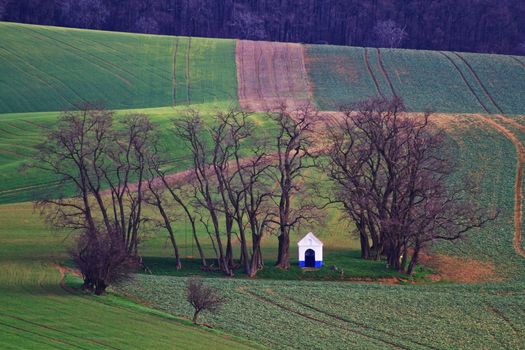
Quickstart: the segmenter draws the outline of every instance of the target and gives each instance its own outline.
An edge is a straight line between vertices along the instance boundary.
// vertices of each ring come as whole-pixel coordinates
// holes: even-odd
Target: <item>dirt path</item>
[[[285,103],[289,109],[295,109],[310,102],[310,95],[302,45],[289,43],[261,42],[238,40],[236,48],[236,57],[238,88],[238,95],[241,107],[248,111],[265,111],[277,109],[281,103]]]
[[[525,258],[525,251],[522,246],[522,218],[523,196],[523,168],[525,164],[525,148],[515,134],[508,129],[491,118],[481,115],[477,116],[491,126],[503,134],[514,144],[518,154],[515,184],[515,198],[514,215],[515,229],[513,243],[515,251],[520,255]],[[525,128],[511,119],[500,115],[499,118],[511,124],[515,123],[525,131]]]

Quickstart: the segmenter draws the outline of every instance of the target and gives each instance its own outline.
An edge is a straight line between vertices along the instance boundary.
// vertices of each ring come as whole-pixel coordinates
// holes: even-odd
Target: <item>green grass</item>
[[[51,266],[54,261],[62,261],[66,256],[65,233],[52,233],[32,210],[31,204],[18,204],[0,207],[0,331],[2,335],[1,349],[35,348],[42,349],[74,349],[78,348],[103,349],[110,347],[122,349],[168,349],[173,347],[191,349],[208,349],[211,343],[215,347],[225,349],[254,347],[254,344],[216,332],[210,332],[193,326],[188,322],[127,301],[113,295],[98,297],[69,292],[60,287],[60,273]]]
[[[354,348],[388,348],[396,346],[417,349],[432,347],[442,349],[493,348],[522,348],[525,344],[525,298],[523,291],[525,280],[525,260],[514,252],[512,244],[513,228],[513,197],[516,153],[513,145],[504,136],[474,117],[462,117],[455,122],[450,121],[447,127],[451,148],[458,156],[459,176],[469,176],[481,191],[473,200],[502,209],[498,220],[469,235],[468,239],[457,245],[440,244],[434,247],[438,252],[494,263],[497,274],[505,281],[472,285],[456,285],[445,282],[429,284],[384,285],[335,282],[305,281],[305,276],[299,276],[302,281],[283,281],[281,276],[271,269],[261,271],[257,280],[207,278],[206,282],[218,288],[230,300],[218,315],[203,314],[203,321],[222,329],[227,329],[237,335],[258,341],[270,347],[294,348],[303,347],[328,348],[347,348],[349,343]],[[122,289],[126,292],[153,303],[159,308],[175,315],[189,315],[190,309],[183,302],[185,277],[139,275]],[[333,246],[325,251],[326,260],[339,260],[335,247],[346,237],[339,231],[339,236],[321,238]],[[157,272],[174,275],[166,265],[167,259],[157,258]],[[346,263],[353,264],[352,249],[347,241]],[[298,279],[296,269],[289,271],[289,279]],[[367,267],[355,265],[355,269],[366,271]],[[323,229],[332,230],[329,224]],[[145,260],[155,263],[151,257]]]
[[[57,191],[53,184],[56,179],[52,175],[39,171],[31,170],[21,173],[20,168],[31,156],[34,152],[34,147],[43,140],[48,128],[52,128],[59,114],[56,112],[5,114],[0,115],[0,203],[11,203],[32,200],[40,198],[49,191]],[[192,162],[183,143],[175,137],[171,131],[173,119],[181,118],[187,114],[188,106],[182,105],[175,107],[170,107],[146,109],[117,110],[117,119],[129,113],[144,113],[150,116],[153,123],[159,127],[161,140],[171,162],[168,170],[174,172],[187,169]],[[193,109],[199,111],[204,119],[209,121],[215,112],[227,110],[232,105],[228,102],[193,105]],[[272,132],[268,121],[261,115],[254,115],[252,120],[268,132]],[[73,193],[71,188],[66,188],[64,194],[69,196]]]
[[[336,110],[342,105],[353,103],[369,97],[380,95],[372,77],[375,77],[380,91],[384,96],[392,96],[392,91],[387,80],[387,75],[396,94],[403,98],[409,110],[418,112],[428,110],[439,112],[487,113],[470,90],[457,69],[463,73],[468,83],[477,95],[484,101],[486,97],[483,91],[463,61],[453,53],[432,51],[392,49],[381,49],[381,58],[386,74],[382,71],[376,49],[367,49],[370,70],[365,63],[364,55],[365,49],[356,47],[347,47],[308,45],[306,49],[306,63],[315,101],[322,110]],[[507,114],[525,114],[525,101],[522,97],[525,93],[525,66],[508,56],[476,54],[461,54],[471,65],[496,102]],[[485,101],[490,113],[496,113],[489,101]]]
[[[0,23],[0,97],[0,113],[9,113],[39,111],[57,111],[70,108],[83,101],[101,101],[109,108],[122,109],[172,106],[189,102],[196,103],[227,101],[236,104],[235,40],[191,39],[191,50],[188,49],[189,38],[92,31],[9,23]],[[190,100],[182,93],[187,90],[191,93]],[[174,57],[177,45],[179,49]]]

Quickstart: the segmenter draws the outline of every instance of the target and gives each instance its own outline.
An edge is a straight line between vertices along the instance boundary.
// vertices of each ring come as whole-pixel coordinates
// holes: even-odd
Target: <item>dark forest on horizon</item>
[[[0,20],[6,21],[69,27],[156,34],[228,38],[359,46],[393,46],[402,48],[516,54],[525,54],[525,1],[517,0],[276,0],[0,0]],[[394,35],[397,40],[384,40],[390,34]]]

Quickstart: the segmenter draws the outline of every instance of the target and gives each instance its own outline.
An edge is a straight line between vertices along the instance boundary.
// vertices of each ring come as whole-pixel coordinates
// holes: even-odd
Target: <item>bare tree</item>
[[[497,216],[497,211],[492,214],[467,200],[472,196],[472,188],[467,182],[457,181],[454,187],[450,185],[454,167],[451,161],[445,158],[443,133],[431,124],[429,113],[411,118],[403,115],[404,108],[401,100],[396,98],[392,100],[374,99],[360,103],[345,110],[342,118],[335,121],[330,128],[331,148],[328,153],[329,160],[325,169],[333,182],[336,201],[342,203],[346,213],[356,224],[361,242],[362,258],[370,258],[370,239],[377,259],[385,255],[390,267],[405,272],[409,251],[413,252],[407,272],[412,273],[420,251],[427,243],[439,240],[456,241],[473,229],[481,227]]]
[[[278,134],[276,138],[276,148],[277,164],[274,175],[279,187],[279,191],[276,195],[276,201],[278,205],[278,216],[277,223],[279,227],[278,232],[279,247],[276,266],[285,269],[289,269],[289,257],[290,231],[304,220],[308,220],[313,206],[307,201],[302,201],[299,207],[294,207],[292,202],[293,196],[302,190],[301,182],[303,183],[305,170],[314,166],[311,160],[309,150],[312,146],[312,133],[319,118],[317,113],[312,106],[306,105],[292,112],[287,111],[286,105],[282,105],[278,112],[268,115],[276,121],[278,128]]]
[[[175,132],[177,136],[184,140],[192,156],[193,162],[193,181],[195,198],[199,206],[206,211],[206,213],[210,220],[202,220],[206,228],[211,233],[209,237],[215,240],[214,245],[217,249],[218,253],[217,260],[219,267],[226,275],[232,276],[233,272],[227,259],[224,246],[221,235],[222,231],[219,220],[221,213],[220,200],[216,191],[217,186],[215,182],[213,174],[217,161],[217,148],[210,140],[211,135],[210,131],[201,119],[198,113],[194,111],[190,111],[190,115],[185,119],[175,121]]]
[[[46,140],[38,146],[38,151],[31,166],[50,173],[59,178],[59,185],[44,199],[37,203],[49,222],[56,227],[73,229],[92,237],[85,242],[117,242],[126,249],[128,255],[137,257],[140,227],[145,219],[142,211],[143,195],[142,186],[147,174],[147,155],[150,151],[154,130],[146,115],[129,115],[122,119],[118,127],[113,125],[113,113],[99,106],[88,104],[79,107],[78,111],[64,112],[58,120],[56,128],[49,132]],[[100,240],[101,235],[112,236],[105,240]]]
[[[376,40],[375,44],[380,47],[386,47],[393,48],[400,47],[402,43],[407,37],[406,29],[399,26],[395,21],[391,20],[386,20],[384,21],[379,21],[376,25],[373,30],[375,35]]]
[[[203,311],[216,312],[219,308],[222,305],[226,302],[226,298],[222,297],[217,290],[204,284],[202,280],[198,278],[189,278],[186,283],[187,300],[194,309],[194,312],[192,320],[194,324],[197,324],[199,314]]]

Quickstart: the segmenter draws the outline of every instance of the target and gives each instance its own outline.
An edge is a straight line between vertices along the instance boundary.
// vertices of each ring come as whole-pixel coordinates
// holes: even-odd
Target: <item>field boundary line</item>
[[[365,46],[364,51],[364,58],[365,64],[369,73],[369,74],[373,81],[377,91],[381,97],[385,98],[385,97],[381,90],[378,82],[371,68],[371,66],[369,60],[368,50]]]
[[[305,46],[304,44],[300,44],[301,52],[301,69],[306,90],[307,98],[307,100],[313,103],[314,103],[313,94],[313,93],[309,76],[306,66],[306,59]]]
[[[376,48],[378,55],[377,60],[383,74],[386,79],[389,86],[394,97],[398,97],[398,95],[397,95],[392,82],[385,67],[384,66],[380,49],[378,48]]]
[[[523,169],[525,161],[525,148],[516,135],[504,126],[487,116],[479,115],[479,118],[486,122],[506,136],[515,146],[517,153],[517,166],[515,184],[515,195],[514,216],[515,230],[513,240],[514,250],[520,255],[525,258],[525,251],[521,244],[522,238],[522,217],[523,195]],[[506,117],[500,116],[501,119],[506,120]]]
[[[455,68],[461,77],[463,81],[469,89],[471,93],[476,99],[481,106],[485,111],[485,112],[490,114],[491,113],[481,99],[474,90],[474,89],[471,85],[466,78],[466,77],[457,64],[451,57],[444,52],[442,51],[438,51],[438,52],[449,60]]]
[[[395,343],[390,341],[375,337],[358,330],[344,327],[335,323],[329,322],[325,320],[320,319],[306,313],[299,311],[293,309],[284,305],[278,303],[268,298],[259,295],[246,288],[243,288],[237,292],[248,294],[255,298],[264,303],[273,305],[284,310],[315,322],[324,324],[331,327],[336,327],[367,338],[376,341],[384,343],[398,349],[404,349],[408,350],[409,348]]]
[[[236,42],[236,49],[235,53],[236,59],[236,66],[238,86],[237,93],[239,101],[246,99],[246,87],[244,75],[244,40],[239,40],[239,38]]]
[[[493,97],[486,88],[476,72],[467,60],[457,52],[453,52],[454,56],[455,55],[463,61],[485,94],[496,108],[499,112],[503,114],[504,112],[500,106],[497,103]]]

